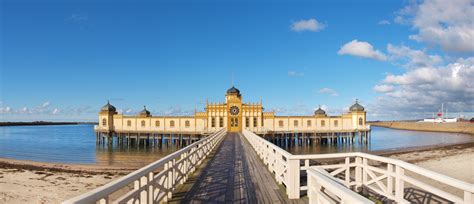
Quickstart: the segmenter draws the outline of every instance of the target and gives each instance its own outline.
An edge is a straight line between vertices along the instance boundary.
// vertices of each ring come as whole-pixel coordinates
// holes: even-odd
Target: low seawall
[[[441,132],[445,132],[462,133],[474,135],[474,123],[465,122],[447,123],[442,123],[420,122],[373,122],[369,124],[372,126],[386,127],[389,128],[407,130],[424,131]]]

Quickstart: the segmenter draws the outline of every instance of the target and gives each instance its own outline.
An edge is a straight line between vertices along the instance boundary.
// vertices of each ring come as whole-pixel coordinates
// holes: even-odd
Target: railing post
[[[473,192],[465,191],[464,192],[464,204],[474,204],[474,194]]]
[[[394,195],[393,194],[393,179],[392,175],[393,171],[393,165],[389,163],[387,163],[387,169],[388,173],[387,178],[387,190],[390,196]]]
[[[360,157],[356,157],[356,162],[355,160],[356,164],[355,172],[356,182],[356,189],[354,190],[361,190],[359,189],[362,185],[362,158]]]
[[[363,162],[362,175],[362,185],[366,185],[366,183],[368,182],[367,178],[368,180],[368,175],[367,170],[368,172],[368,162],[367,158],[363,158]]]
[[[300,197],[300,163],[299,159],[295,159],[287,158],[288,166],[287,164],[288,178],[286,178],[287,188],[287,192],[289,199],[299,199]]]
[[[396,173],[395,190],[395,200],[398,202],[402,202],[400,201],[404,200],[404,182],[402,178],[404,174],[404,169],[397,165],[396,168]]]
[[[148,199],[149,203],[154,203],[154,177],[153,179],[154,175],[153,172],[150,172],[148,178],[148,183],[147,181],[149,188],[148,186],[148,190],[149,198]]]
[[[350,187],[350,157],[346,157],[345,160],[345,179],[346,185],[349,189]]]

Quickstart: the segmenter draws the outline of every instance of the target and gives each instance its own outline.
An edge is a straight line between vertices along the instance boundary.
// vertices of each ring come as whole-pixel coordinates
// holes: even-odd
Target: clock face
[[[230,113],[233,115],[238,115],[239,113],[239,108],[236,106],[232,106],[230,109]]]

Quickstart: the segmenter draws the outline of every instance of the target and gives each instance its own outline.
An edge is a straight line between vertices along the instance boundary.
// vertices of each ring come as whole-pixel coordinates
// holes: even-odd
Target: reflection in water
[[[184,141],[180,146],[180,143],[166,143],[162,145],[154,145],[156,146],[146,145],[142,141],[140,144],[132,143],[129,145],[117,145],[115,142],[111,145],[96,145],[96,164],[103,166],[116,166],[135,167],[139,167],[151,163],[184,147],[188,145]]]
[[[159,159],[175,151],[180,148],[176,143],[162,146],[143,146],[143,142],[140,146],[132,145],[128,146],[106,145],[97,145],[95,135],[93,129],[93,125],[59,125],[57,126],[32,126],[0,127],[0,157],[24,160],[29,160],[46,162],[92,164],[112,166],[129,166],[138,167],[143,166]],[[421,132],[387,129],[389,128],[372,127],[371,141],[369,146],[362,146],[357,142],[352,145],[345,144],[331,145],[321,143],[308,145],[304,143],[277,143],[292,153],[301,154],[323,153],[340,152],[386,150],[422,146],[474,142],[474,137],[466,134]]]

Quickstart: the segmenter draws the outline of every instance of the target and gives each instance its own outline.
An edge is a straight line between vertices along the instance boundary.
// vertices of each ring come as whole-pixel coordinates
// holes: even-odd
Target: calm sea
[[[142,166],[163,157],[179,148],[175,146],[147,148],[142,147],[128,147],[124,148],[115,146],[111,147],[96,145],[95,136],[93,129],[93,125],[59,125],[55,126],[22,126],[0,127],[0,157],[23,160],[29,160],[45,162],[72,163],[105,165],[116,166]],[[355,151],[364,151],[387,150],[421,146],[474,142],[474,137],[466,134],[422,132],[398,130],[376,127],[372,127],[372,138],[370,146],[353,145],[352,147],[347,145],[331,146],[324,145],[304,146],[306,145],[281,146],[293,153],[321,153]]]

